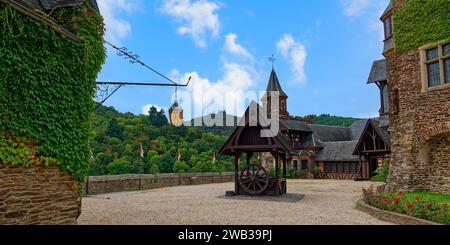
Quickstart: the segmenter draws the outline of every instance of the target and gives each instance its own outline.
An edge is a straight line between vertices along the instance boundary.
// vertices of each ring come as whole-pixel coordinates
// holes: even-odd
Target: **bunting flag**
[[[90,150],[90,155],[91,159],[95,160],[94,155],[91,149]]]
[[[140,146],[140,158],[143,159],[144,159],[144,150],[142,146],[142,143]]]
[[[216,161],[216,157],[215,153],[213,153],[213,157],[212,161],[213,165]]]
[[[178,161],[180,161],[182,157],[181,148],[179,148],[178,151],[178,159],[177,157]]]

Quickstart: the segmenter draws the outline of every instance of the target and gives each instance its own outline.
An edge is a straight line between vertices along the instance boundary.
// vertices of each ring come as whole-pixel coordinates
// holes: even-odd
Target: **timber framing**
[[[55,22],[43,13],[42,12],[33,10],[16,1],[12,0],[0,0],[0,3],[10,6],[17,11],[47,26],[64,37],[77,43],[82,43],[82,40],[74,34],[64,28]]]

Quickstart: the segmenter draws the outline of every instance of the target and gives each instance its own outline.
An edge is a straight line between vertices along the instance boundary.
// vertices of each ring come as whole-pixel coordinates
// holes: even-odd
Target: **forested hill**
[[[187,127],[175,128],[169,125],[164,112],[152,107],[148,115],[135,115],[131,113],[121,113],[110,107],[101,106],[94,113],[91,145],[92,155],[90,170],[90,175],[137,173],[204,172],[227,171],[233,170],[232,159],[217,154],[220,148],[232,132],[234,127]],[[318,116],[312,115],[311,116],[291,118],[313,123],[342,126],[348,126],[358,119],[323,115]],[[228,115],[223,111],[221,117],[237,122],[239,118]],[[201,118],[196,118],[191,121],[192,125],[196,123],[201,125]],[[140,158],[140,148],[141,144],[144,151],[144,158]],[[214,118],[218,115],[211,115],[207,118]],[[178,161],[179,152],[182,158]]]
[[[361,119],[356,118],[348,117],[333,116],[328,114],[327,114],[322,114],[318,116],[316,115],[310,115],[302,117],[291,117],[291,119],[296,120],[302,121],[310,123],[323,125],[338,126],[350,126],[355,122]]]
[[[152,108],[149,115],[136,115],[129,113],[119,113],[114,108],[101,106],[94,112],[91,146],[93,155],[90,170],[91,175],[134,173],[204,172],[229,171],[233,169],[232,160],[216,154],[229,135],[219,134],[204,131],[200,128],[190,127],[181,127],[177,128],[170,126],[163,111],[157,111],[156,108]],[[140,147],[141,143],[144,150],[144,159],[140,158]],[[180,152],[181,160],[177,161]]]

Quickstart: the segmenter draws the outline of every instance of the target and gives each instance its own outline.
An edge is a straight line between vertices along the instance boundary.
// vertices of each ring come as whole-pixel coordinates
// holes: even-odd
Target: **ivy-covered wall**
[[[2,131],[0,146],[0,164],[19,166],[45,165],[56,164],[64,171],[81,180],[86,174],[89,156],[88,144],[92,112],[94,107],[95,82],[102,65],[105,61],[106,54],[103,42],[103,20],[99,13],[83,5],[75,8],[67,8],[54,11],[48,16],[81,38],[82,42],[78,43],[65,38],[48,27],[3,4],[0,4],[0,127]]]
[[[401,1],[405,1],[403,8],[396,10],[393,21],[394,25],[395,48],[397,52],[405,52],[429,43],[450,39],[450,0],[394,0],[398,3]]]

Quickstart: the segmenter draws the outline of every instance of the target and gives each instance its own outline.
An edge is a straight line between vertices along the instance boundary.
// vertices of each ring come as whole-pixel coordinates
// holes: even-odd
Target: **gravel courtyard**
[[[114,225],[125,224],[174,225],[195,225],[202,224],[231,225],[263,225],[267,224],[280,225],[284,224],[305,225],[337,224],[350,225],[375,225],[390,224],[373,218],[369,215],[354,209],[355,202],[359,199],[362,186],[368,186],[372,183],[337,180],[289,180],[288,185],[288,192],[305,194],[304,198],[296,203],[291,203],[249,200],[232,200],[220,198],[228,190],[233,190],[234,183],[174,187],[138,192],[116,193],[92,196],[83,199],[82,213],[78,221],[80,225],[97,224],[110,224]]]

